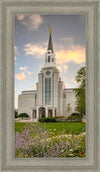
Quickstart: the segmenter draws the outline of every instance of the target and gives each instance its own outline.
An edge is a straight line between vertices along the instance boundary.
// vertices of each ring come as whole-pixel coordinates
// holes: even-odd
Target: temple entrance
[[[45,118],[45,108],[44,107],[40,107],[39,110],[39,118]]]
[[[51,117],[49,118],[53,117],[52,110],[50,108],[48,111],[48,117]]]
[[[33,110],[32,117],[32,119],[36,118],[36,110]]]

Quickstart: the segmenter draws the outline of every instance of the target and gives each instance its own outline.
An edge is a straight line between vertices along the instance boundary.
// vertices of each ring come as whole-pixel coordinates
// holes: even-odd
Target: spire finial
[[[51,34],[52,31],[52,27],[51,26],[47,26],[49,27],[49,33]]]

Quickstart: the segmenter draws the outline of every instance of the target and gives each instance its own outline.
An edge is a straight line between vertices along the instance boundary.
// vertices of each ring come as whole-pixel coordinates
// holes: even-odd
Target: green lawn
[[[52,132],[56,134],[61,134],[63,133],[63,129],[66,135],[67,134],[71,132],[72,133],[77,135],[78,134],[85,131],[85,123],[81,122],[70,123],[68,122],[59,122],[55,123],[45,123],[46,130],[47,129]],[[15,132],[21,132],[21,129],[24,130],[26,123],[27,122],[15,122]],[[41,123],[39,124],[43,127],[44,125],[45,124]]]

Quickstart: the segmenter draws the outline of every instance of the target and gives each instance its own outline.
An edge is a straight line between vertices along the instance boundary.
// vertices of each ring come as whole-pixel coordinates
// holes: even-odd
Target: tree
[[[81,69],[77,72],[76,79],[75,77],[76,82],[80,84],[79,87],[80,88],[81,88],[85,89],[86,75],[86,67],[81,67]]]
[[[23,120],[23,116],[24,117],[28,118],[30,116],[26,113],[21,113],[21,115],[20,113],[18,117],[22,117]]]
[[[85,88],[86,78],[86,67],[80,67],[82,68],[78,71],[75,79],[78,84],[79,84],[79,88],[74,89],[74,92],[77,100],[76,103],[76,111],[78,111],[79,112],[81,117],[83,117],[84,114],[85,116],[85,94],[86,90],[85,92],[86,88],[85,90],[86,86]]]
[[[18,116],[18,110],[16,109],[14,109],[14,115],[16,119]]]
[[[67,108],[66,111],[68,117],[71,113],[72,109],[70,103],[67,104]]]

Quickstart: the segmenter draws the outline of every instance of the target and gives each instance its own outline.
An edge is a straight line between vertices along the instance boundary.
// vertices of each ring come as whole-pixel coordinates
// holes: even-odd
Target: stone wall
[[[36,94],[35,93],[31,93],[30,95],[30,93],[26,93],[26,94],[19,95],[18,98],[18,114],[26,112],[24,113],[27,113],[31,118],[32,113],[32,109],[36,107]]]

